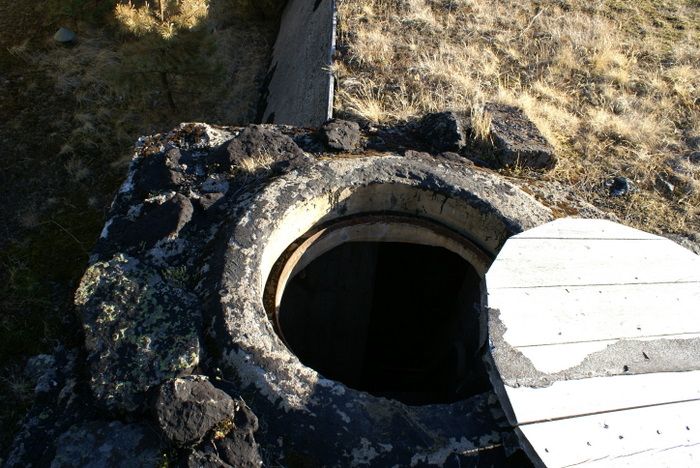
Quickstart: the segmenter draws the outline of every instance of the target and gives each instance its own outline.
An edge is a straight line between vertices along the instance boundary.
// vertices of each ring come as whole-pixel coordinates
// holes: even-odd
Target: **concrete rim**
[[[264,287],[276,262],[290,246],[312,228],[339,218],[370,213],[381,213],[419,217],[451,229],[490,255],[495,255],[509,236],[551,220],[551,213],[528,195],[493,175],[465,166],[436,164],[394,156],[323,161],[275,179],[249,200],[244,213],[233,226],[222,260],[224,264],[220,285],[219,313],[215,314],[212,332],[223,349],[222,367],[232,367],[244,387],[253,387],[275,405],[288,410],[310,411],[322,402],[315,391],[321,386],[336,394],[354,393],[357,398],[376,398],[325,379],[314,370],[302,365],[276,334],[263,305]],[[484,316],[482,340],[486,337]]]
[[[272,323],[275,330],[287,347],[290,348],[279,322],[279,310],[287,283],[309,264],[328,251],[347,242],[392,242],[439,247],[446,249],[458,255],[475,268],[482,280],[494,257],[487,254],[473,243],[453,231],[427,219],[404,215],[368,214],[348,219],[344,218],[332,221],[324,226],[316,226],[301,238],[292,243],[275,264],[268,278],[264,295],[264,303],[268,318]]]

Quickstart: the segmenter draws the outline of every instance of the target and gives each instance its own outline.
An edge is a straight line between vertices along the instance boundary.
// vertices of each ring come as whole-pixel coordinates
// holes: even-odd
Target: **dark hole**
[[[406,243],[349,242],[340,245],[320,256],[288,282],[284,292],[279,312],[280,328],[290,348],[304,364],[320,372],[324,377],[340,381],[350,387],[416,405],[453,402],[486,390],[489,385],[480,355],[478,303],[480,299],[480,277],[471,264],[447,249]]]

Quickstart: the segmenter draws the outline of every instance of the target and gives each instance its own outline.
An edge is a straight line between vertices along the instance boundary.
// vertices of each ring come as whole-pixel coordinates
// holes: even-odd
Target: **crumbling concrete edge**
[[[306,230],[306,222],[297,217],[313,211],[321,222],[367,210],[393,211],[420,216],[441,216],[441,221],[450,226],[450,213],[463,218],[462,222],[474,229],[491,224],[491,217],[501,219],[502,236],[495,232],[483,234],[484,247],[497,250],[507,237],[551,220],[550,212],[525,193],[489,174],[466,166],[438,165],[396,156],[323,161],[279,177],[250,199],[240,219],[232,220],[206,264],[209,280],[204,289],[219,292],[210,297],[205,309],[211,321],[207,334],[212,340],[210,348],[217,348],[215,364],[221,371],[221,381],[231,381],[245,394],[256,400],[251,407],[258,414],[276,414],[278,424],[268,426],[265,440],[285,439],[286,428],[293,425],[303,432],[305,440],[314,447],[314,454],[330,466],[357,466],[368,460],[357,454],[371,454],[372,463],[409,465],[420,464],[416,452],[440,466],[447,458],[469,453],[485,457],[489,447],[501,447],[504,442],[490,412],[498,410],[495,395],[486,393],[452,404],[412,407],[354,390],[325,378],[302,364],[282,343],[273,330],[262,304],[262,289],[275,254],[268,252],[286,244],[279,236],[297,238],[293,232]],[[402,435],[377,429],[394,420],[406,421]],[[280,450],[299,449],[293,444],[285,445]],[[450,440],[457,445],[444,446]],[[381,190],[390,187],[390,194]]]

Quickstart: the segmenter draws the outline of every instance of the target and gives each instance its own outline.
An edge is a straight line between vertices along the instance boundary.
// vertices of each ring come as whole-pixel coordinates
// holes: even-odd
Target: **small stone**
[[[614,114],[619,115],[623,114],[627,111],[629,106],[626,100],[622,99],[617,99],[612,103],[611,108]]]
[[[216,446],[220,457],[226,462],[233,466],[241,468],[257,468],[262,466],[262,460],[260,454],[260,448],[254,438],[254,434],[259,427],[257,418],[250,408],[241,401],[235,414],[234,421],[235,428],[229,432],[225,438],[216,441]]]
[[[342,152],[340,151],[349,152],[354,150],[360,145],[360,128],[357,122],[341,120],[332,120],[325,123],[320,129],[321,140],[326,147],[332,151]]]
[[[192,375],[182,378],[172,379],[161,385],[154,407],[156,417],[161,428],[170,441],[181,447],[195,444],[203,439],[206,434],[218,424],[225,420],[233,418],[235,410],[235,403],[229,395],[213,386],[205,376]]]
[[[659,190],[665,195],[669,197],[673,196],[675,192],[675,186],[672,182],[668,180],[662,175],[658,173],[656,180],[656,185]]]
[[[497,155],[502,165],[521,166],[537,169],[551,168],[555,163],[555,149],[545,138],[534,124],[525,115],[520,109],[514,107],[490,103],[485,106],[485,110],[491,115],[490,137],[497,151]]]
[[[74,40],[76,37],[75,33],[64,27],[62,27],[54,34],[53,38],[56,42],[63,43],[68,43]]]
[[[225,172],[236,166],[242,166],[242,163],[251,163],[278,173],[286,172],[308,161],[308,157],[290,137],[272,128],[262,125],[250,125],[239,133],[239,135],[221,146],[210,154],[207,161],[210,166],[217,166],[221,172]]]
[[[417,130],[420,137],[425,140],[433,152],[452,152],[461,150],[466,146],[471,125],[469,115],[464,111],[446,111],[444,112],[428,114],[422,118]]]
[[[53,355],[47,354],[40,354],[29,358],[29,359],[24,369],[24,376],[34,382],[36,382],[42,376],[54,365],[55,360]]]
[[[634,187],[632,183],[627,178],[618,176],[612,179],[608,179],[604,184],[608,189],[611,196],[616,197],[621,197],[630,193],[634,191]]]
[[[197,203],[202,210],[206,212],[211,212],[217,209],[220,205],[219,201],[224,197],[224,193],[206,193],[197,199]]]

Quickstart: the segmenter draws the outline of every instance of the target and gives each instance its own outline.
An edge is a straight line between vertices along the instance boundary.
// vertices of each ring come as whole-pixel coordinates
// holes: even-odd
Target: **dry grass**
[[[251,156],[243,159],[242,159],[238,165],[239,169],[248,175],[252,175],[269,173],[275,160],[274,156],[264,149]]]
[[[629,224],[649,230],[694,233],[700,231],[698,212],[700,179],[696,154],[700,124],[700,3],[687,0],[630,2],[619,0],[539,0],[339,0],[339,45],[345,56],[334,68],[338,83],[336,112],[362,120],[383,123],[412,119],[427,112],[451,108],[479,110],[488,101],[520,106],[555,146],[561,156],[557,167],[542,177],[563,182],[572,187],[580,198],[613,211]],[[600,190],[601,180],[617,175],[632,178],[640,190],[634,197],[611,200]],[[483,129],[484,116],[477,113]]]
[[[124,29],[138,36],[142,36],[154,32],[165,39],[171,39],[180,31],[193,29],[201,25],[207,18],[209,0],[158,0],[152,5],[148,2],[138,2],[134,4],[131,0],[126,3],[118,3],[115,8],[114,13],[117,20]]]

